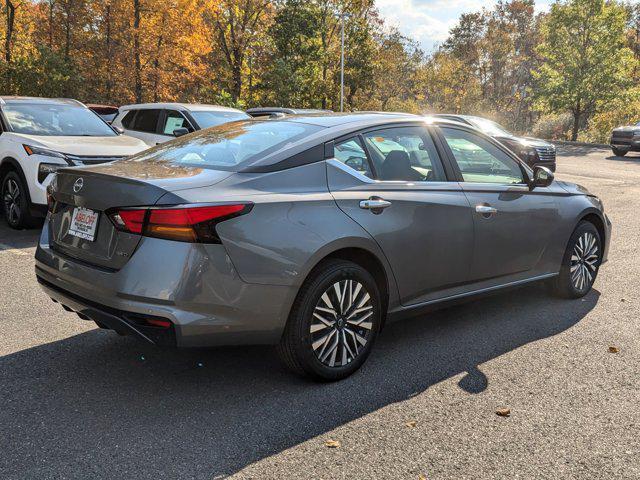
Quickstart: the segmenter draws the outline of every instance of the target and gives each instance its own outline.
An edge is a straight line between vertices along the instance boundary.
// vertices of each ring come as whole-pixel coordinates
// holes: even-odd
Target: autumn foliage
[[[616,123],[628,121],[640,111],[640,6],[601,0],[561,0],[547,13],[536,13],[534,0],[501,0],[492,8],[463,14],[445,41],[426,54],[415,41],[385,24],[371,0],[0,0],[1,94],[74,97],[88,103],[123,104],[137,102],[174,101],[215,103],[242,107],[269,105],[340,109],[340,12],[345,13],[345,108],[349,110],[394,110],[414,112],[455,112],[487,115],[518,131],[532,131],[540,120],[559,126],[568,113],[576,120],[571,124],[551,129],[559,137],[573,133],[594,139]],[[608,84],[606,92],[591,94],[593,82]],[[581,106],[570,102],[579,90],[583,99]],[[607,68],[595,68],[601,59],[610,59]],[[587,56],[581,65],[570,64],[579,55]]]

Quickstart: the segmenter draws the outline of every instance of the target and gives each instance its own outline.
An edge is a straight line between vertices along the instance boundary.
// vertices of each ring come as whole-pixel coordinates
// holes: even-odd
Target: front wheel
[[[568,243],[559,274],[551,283],[553,293],[564,298],[576,299],[585,296],[591,289],[598,273],[602,257],[602,246],[600,236],[595,226],[591,222],[581,221],[574,231]]]
[[[8,224],[11,228],[18,229],[28,228],[33,225],[35,219],[29,214],[28,207],[27,190],[19,175],[15,171],[11,171],[6,174],[2,180],[1,189],[3,213]]]
[[[278,353],[286,365],[292,370],[320,381],[336,381],[347,377],[359,369],[369,355],[380,328],[382,311],[380,294],[376,282],[370,273],[360,266],[350,261],[338,260],[330,260],[315,269],[300,290],[278,348]]]
[[[627,153],[627,151],[625,150],[620,150],[616,148],[612,148],[612,152],[617,156],[621,156],[621,157],[626,155]]]

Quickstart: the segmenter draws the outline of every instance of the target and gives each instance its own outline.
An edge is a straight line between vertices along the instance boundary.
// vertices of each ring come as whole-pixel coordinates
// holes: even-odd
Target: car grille
[[[66,158],[71,161],[77,166],[86,165],[91,165],[104,163],[111,162],[127,158],[127,156],[82,156],[68,155],[67,153]]]
[[[555,147],[551,146],[540,146],[535,148],[538,154],[540,162],[556,162],[556,151]]]

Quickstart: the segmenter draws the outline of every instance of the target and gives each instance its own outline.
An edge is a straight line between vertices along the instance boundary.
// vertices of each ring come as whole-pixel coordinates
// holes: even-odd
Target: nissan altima
[[[612,228],[599,199],[580,186],[556,180],[546,167],[529,168],[501,144],[470,126],[442,119],[369,113],[291,116],[266,120],[243,120],[196,132],[114,163],[58,171],[48,189],[48,213],[36,253],[36,277],[47,294],[66,309],[100,326],[159,345],[190,347],[238,344],[274,344],[286,365],[317,380],[337,380],[354,373],[367,358],[386,321],[420,313],[433,306],[535,281],[546,282],[553,293],[572,300],[588,294],[607,255]]]

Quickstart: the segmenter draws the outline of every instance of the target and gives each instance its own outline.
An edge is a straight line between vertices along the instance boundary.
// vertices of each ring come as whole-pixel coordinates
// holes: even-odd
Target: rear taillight
[[[252,203],[198,206],[180,206],[161,208],[154,207],[142,208],[125,208],[113,210],[107,213],[117,229],[125,232],[178,241],[198,243],[221,243],[214,227],[221,222],[248,213],[252,207]]]

